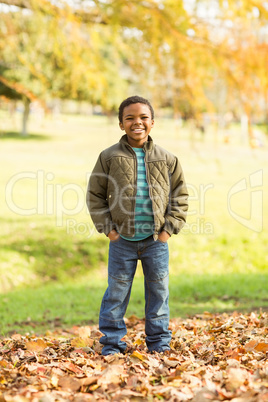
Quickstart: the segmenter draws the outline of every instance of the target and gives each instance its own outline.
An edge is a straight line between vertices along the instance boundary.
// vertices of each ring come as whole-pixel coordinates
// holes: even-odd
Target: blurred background
[[[118,126],[117,111],[122,99],[135,94],[148,98],[155,109],[155,126],[152,133],[155,142],[178,156],[183,167],[190,194],[190,206],[187,224],[180,235],[170,238],[170,304],[172,317],[208,312],[250,311],[268,308],[268,237],[267,233],[268,106],[268,2],[259,0],[129,0],[0,0],[0,139],[1,187],[0,278],[0,335],[12,331],[44,331],[58,326],[97,322],[100,302],[106,286],[108,239],[95,231],[86,208],[85,197],[88,178],[100,152],[120,139],[122,133]],[[139,265],[127,316],[134,314],[141,318],[144,314],[143,276]]]

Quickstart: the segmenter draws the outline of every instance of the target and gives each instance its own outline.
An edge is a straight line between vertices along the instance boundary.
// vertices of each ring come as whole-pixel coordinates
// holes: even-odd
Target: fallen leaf
[[[61,368],[64,368],[75,373],[76,374],[84,373],[83,372],[83,370],[79,367],[75,365],[71,362],[64,362],[61,364]]]
[[[70,376],[64,376],[66,377],[61,377],[58,382],[58,386],[65,391],[70,392],[74,392],[78,391],[81,386],[80,381],[77,379]]]
[[[228,375],[227,373],[228,378],[226,382],[226,389],[229,391],[233,391],[240,387],[240,386],[244,384],[244,383],[248,377],[248,374],[246,370],[238,368],[230,368],[228,371]]]
[[[260,343],[256,345],[254,349],[255,350],[259,352],[265,353],[268,352],[268,343]]]
[[[143,340],[139,338],[134,341],[134,345],[139,345],[137,346],[144,344],[144,340]]]
[[[137,358],[142,361],[148,360],[147,359],[147,357],[139,352],[140,351],[135,350],[130,356],[131,357]]]
[[[57,386],[58,388],[59,377],[55,376],[57,375],[52,375],[51,379],[50,380],[51,385],[56,388]]]
[[[5,368],[11,368],[12,366],[8,361],[4,360],[0,360],[0,367]]]
[[[97,383],[97,382],[99,378],[99,376],[91,376],[93,377],[89,377],[81,379],[80,382],[82,386],[87,386],[92,384]]]
[[[0,400],[21,402],[39,400],[50,402],[70,400],[74,402],[99,401],[158,400],[205,402],[224,400],[235,402],[268,402],[267,360],[264,355],[267,351],[267,326],[263,324],[268,322],[266,311],[255,314],[240,314],[235,312],[231,314],[199,314],[194,317],[171,319],[170,324],[172,335],[171,346],[173,350],[168,354],[148,353],[145,342],[144,321],[134,317],[128,322],[128,332],[124,338],[129,348],[125,354],[101,356],[102,345],[98,342],[101,334],[96,326],[66,329],[58,328],[53,332],[47,332],[45,337],[29,338],[25,336],[13,336],[0,339]],[[88,342],[93,342],[94,350],[87,346]]]
[[[78,330],[78,334],[80,338],[89,338],[91,335],[91,328],[88,326],[82,326],[84,327],[79,327]]]
[[[181,363],[180,360],[177,359],[177,358],[167,357],[169,358],[164,358],[164,362],[166,366],[171,367],[176,367]]]
[[[43,352],[48,346],[46,342],[45,343],[42,339],[39,339],[35,340],[27,342],[26,343],[25,345],[28,350],[35,352]]]
[[[15,333],[17,334],[14,334],[10,337],[14,340],[19,341],[22,339],[22,335]]]
[[[245,350],[248,352],[248,351],[252,351],[258,343],[256,340],[251,340],[251,341],[244,345]]]
[[[99,377],[97,382],[99,386],[100,385],[110,384],[112,383],[117,384],[121,383],[121,375],[122,375],[124,371],[124,367],[122,366],[116,365],[112,365],[103,371],[101,377]]]
[[[83,337],[85,338],[80,337],[76,337],[71,340],[71,345],[76,348],[91,347],[93,346],[94,342],[94,340],[88,337]]]

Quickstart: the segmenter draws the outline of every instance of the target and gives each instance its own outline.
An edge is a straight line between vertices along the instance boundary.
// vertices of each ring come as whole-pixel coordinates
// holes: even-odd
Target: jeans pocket
[[[157,238],[157,242],[159,242],[161,244],[167,244],[167,241],[164,242],[158,239]]]

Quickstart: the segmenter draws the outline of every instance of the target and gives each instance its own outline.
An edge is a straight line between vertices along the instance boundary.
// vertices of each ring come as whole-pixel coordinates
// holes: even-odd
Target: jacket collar
[[[149,134],[148,139],[149,140],[145,142],[143,146],[144,151],[151,151],[153,147],[153,140],[151,136]],[[119,142],[125,145],[130,146],[127,140],[127,136],[126,134],[122,136]]]

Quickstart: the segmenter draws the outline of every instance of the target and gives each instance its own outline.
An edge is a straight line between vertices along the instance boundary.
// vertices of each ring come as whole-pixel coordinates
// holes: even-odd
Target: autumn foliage
[[[263,402],[268,400],[268,366],[267,362],[268,344],[267,340],[268,328],[268,315],[264,313],[212,315],[208,312],[188,319],[176,319],[171,321],[170,326],[173,334],[170,352],[162,354],[149,354],[146,349],[144,338],[144,322],[133,315],[127,320],[128,332],[126,339],[128,345],[127,354],[101,356],[101,345],[99,341],[101,334],[96,327],[74,327],[69,330],[59,330],[41,337],[15,334],[0,341],[0,401],[64,401],[110,400],[114,401],[145,400],[193,401],[197,402],[229,400],[235,402]]]
[[[267,2],[260,0],[249,1],[245,0],[212,1],[200,0],[187,1],[179,0],[149,0],[145,1],[129,0],[124,2],[117,0],[68,1],[64,0],[0,0],[0,93],[9,98],[39,98],[44,104],[51,98],[83,100],[102,106],[105,111],[112,111],[129,92],[145,92],[157,107],[171,106],[176,113],[197,118],[200,113],[213,110],[222,113],[226,113],[226,106],[237,114],[244,113],[255,116],[267,114],[267,21],[268,17]]]

